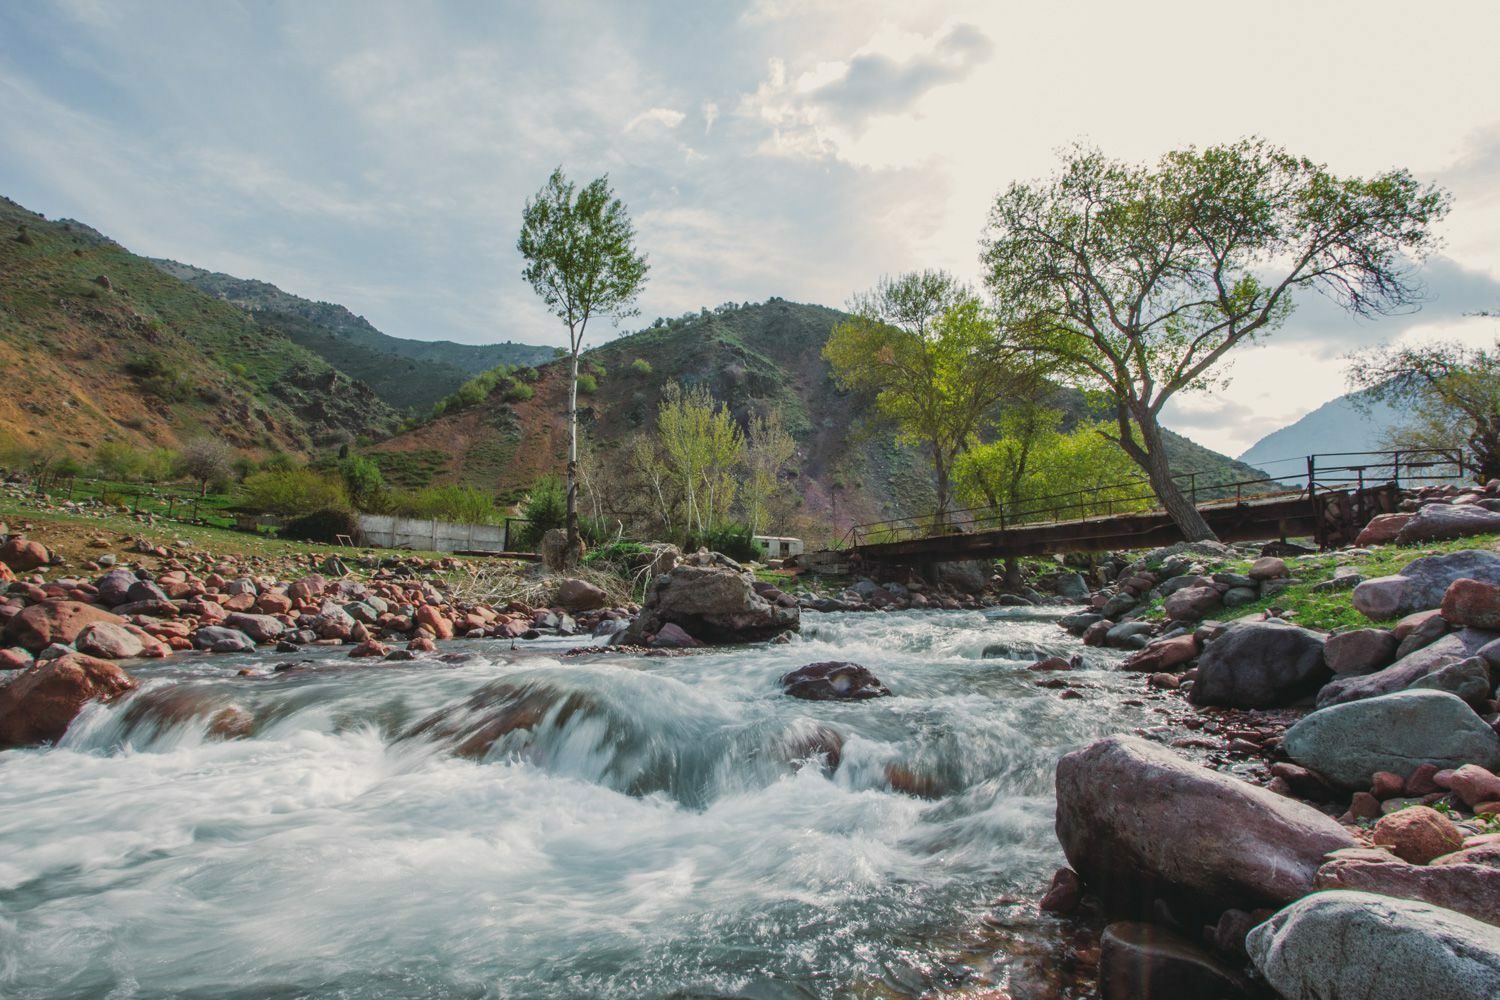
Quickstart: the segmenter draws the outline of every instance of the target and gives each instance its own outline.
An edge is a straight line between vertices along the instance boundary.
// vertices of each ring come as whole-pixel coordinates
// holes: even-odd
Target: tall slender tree
[[[1382,314],[1415,303],[1421,295],[1410,265],[1433,247],[1432,225],[1447,212],[1448,195],[1398,169],[1366,179],[1334,176],[1325,167],[1254,139],[1229,145],[1167,153],[1155,167],[1122,163],[1086,147],[1069,152],[1056,175],[1043,182],[1013,185],[996,199],[981,246],[989,290],[1019,321],[1007,326],[1018,347],[1060,360],[1079,385],[1104,391],[1115,407],[1116,441],[1148,475],[1154,492],[1187,540],[1212,539],[1214,533],[1172,479],[1159,418],[1164,406],[1178,391],[1208,388],[1223,374],[1220,362],[1236,347],[1269,333],[1286,321],[1295,292],[1316,289],[1358,315]]]
[[[566,471],[568,559],[576,559],[581,550],[577,503],[578,481],[578,448],[577,401],[580,355],[588,322],[598,315],[618,320],[636,313],[635,304],[650,269],[646,258],[635,247],[636,232],[623,202],[614,195],[604,175],[577,190],[558,167],[540,191],[525,204],[517,248],[527,263],[522,274],[552,313],[562,319],[568,328],[570,368],[568,416],[569,447]]]

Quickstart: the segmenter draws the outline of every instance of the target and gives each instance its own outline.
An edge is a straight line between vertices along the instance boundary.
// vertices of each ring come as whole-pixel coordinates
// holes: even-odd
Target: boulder
[[[655,577],[650,586],[641,612],[621,636],[623,644],[643,644],[646,635],[658,634],[666,624],[675,624],[700,641],[713,644],[760,641],[800,628],[800,609],[774,604],[755,592],[753,576],[725,557],[703,552],[686,558],[669,572]]]
[[[1183,667],[1198,655],[1198,646],[1195,637],[1189,633],[1150,643],[1143,649],[1132,654],[1119,665],[1121,670],[1155,673]]]
[[[1473,656],[1495,639],[1494,633],[1465,629],[1447,635],[1380,670],[1360,676],[1340,676],[1327,684],[1317,693],[1317,707],[1322,708],[1392,693],[1410,688],[1423,678],[1442,668]]]
[[[1459,579],[1450,584],[1444,595],[1441,605],[1441,617],[1452,625],[1460,627],[1466,626],[1491,630],[1500,629],[1500,585],[1467,579]]]
[[[1217,1000],[1236,1000],[1252,996],[1244,977],[1187,939],[1160,926],[1138,922],[1116,922],[1108,925],[1100,938],[1099,987],[1101,1000],[1184,1000],[1188,998],[1213,998]]]
[[[1248,571],[1247,576],[1254,581],[1262,581],[1281,578],[1289,575],[1288,568],[1284,560],[1273,556],[1266,556],[1258,559],[1252,564]]]
[[[1083,577],[1075,572],[1064,572],[1058,574],[1053,585],[1058,596],[1073,600],[1083,600],[1089,596],[1089,588]]]
[[[1194,586],[1182,588],[1170,595],[1164,603],[1164,610],[1169,619],[1180,621],[1197,621],[1219,608],[1222,604],[1222,598],[1218,589],[1211,586]]]
[[[437,606],[430,604],[424,604],[416,610],[415,621],[419,627],[424,627],[440,640],[449,640],[455,636],[454,626],[451,620],[443,614]]]
[[[117,568],[99,577],[95,583],[99,603],[111,607],[127,602],[129,590],[137,581],[135,574],[125,569]]]
[[[1375,825],[1372,841],[1377,845],[1389,847],[1396,856],[1414,865],[1426,865],[1435,858],[1460,850],[1463,846],[1464,836],[1457,826],[1437,811],[1425,806],[1416,806],[1399,810],[1383,817]]]
[[[54,742],[62,737],[85,703],[93,699],[110,700],[138,686],[133,678],[111,662],[77,653],[70,653],[22,671],[11,683],[0,689],[0,748]]]
[[[1468,862],[1459,852],[1431,865],[1413,864],[1390,856],[1332,857],[1318,870],[1317,887],[1326,890],[1353,890],[1424,902],[1458,912],[1490,924],[1500,924],[1500,869],[1489,864]]]
[[[1500,514],[1472,505],[1428,504],[1419,509],[1400,529],[1395,538],[1396,544],[1407,545],[1425,541],[1447,540],[1481,534],[1500,532]]]
[[[1406,580],[1398,613],[1403,615],[1440,606],[1448,588],[1458,579],[1470,579],[1485,583],[1500,584],[1500,554],[1482,550],[1464,550],[1453,553],[1420,558],[1404,566],[1398,575]]]
[[[674,623],[666,623],[655,633],[648,638],[646,644],[652,648],[672,649],[697,648],[704,646],[704,643],[698,640]]]
[[[1068,868],[1061,868],[1056,871],[1047,891],[1039,902],[1039,911],[1064,915],[1074,912],[1081,902],[1084,889],[1082,882],[1077,873]]]
[[[1500,977],[1500,939],[1493,927],[1459,913],[1422,902],[1396,899],[1364,892],[1337,890],[1318,893],[1294,903],[1251,931],[1246,945],[1256,970],[1284,1000],[1317,1000],[1321,998],[1358,998],[1362,1000],[1472,1000],[1495,996]]]
[[[1448,772],[1440,772],[1440,776],[1435,776],[1435,783],[1459,796],[1464,803],[1471,808],[1486,802],[1500,801],[1500,777],[1484,767],[1474,764],[1467,764]]]
[[[248,635],[257,643],[269,643],[277,641],[287,629],[281,621],[269,615],[237,612],[229,615],[224,619],[224,625],[229,628],[238,630]]]
[[[1356,538],[1355,545],[1361,547],[1388,543],[1394,541],[1401,529],[1413,516],[1409,513],[1393,513],[1377,515],[1369,521]]]
[[[1243,708],[1266,708],[1287,705],[1314,693],[1331,676],[1324,662],[1324,639],[1320,634],[1294,626],[1263,621],[1235,622],[1217,639],[1208,645],[1199,660],[1197,680],[1188,698],[1195,704]]]
[[[1475,656],[1439,667],[1412,682],[1408,689],[1429,689],[1447,691],[1459,697],[1476,710],[1486,709],[1495,685],[1488,662],[1479,656]]]
[[[1057,832],[1070,865],[1112,912],[1147,913],[1154,899],[1176,900],[1188,908],[1216,913],[1228,908],[1253,909],[1265,905],[1281,906],[1311,891],[1319,865],[1328,851],[1355,846],[1355,841],[1338,823],[1307,805],[1183,759],[1162,746],[1133,736],[1112,736],[1064,756],[1056,768]]]
[[[124,624],[123,618],[95,606],[80,602],[53,598],[29,606],[11,618],[3,633],[8,643],[20,646],[37,653],[53,643],[70,644],[85,627],[96,623]]]
[[[85,627],[74,640],[75,647],[84,654],[105,659],[127,659],[141,656],[145,646],[141,639],[122,625],[106,622],[98,622]]]
[[[1135,608],[1139,602],[1138,598],[1129,593],[1123,591],[1110,596],[1100,610],[1101,615],[1105,618],[1117,621],[1124,615]]]
[[[16,535],[0,546],[0,561],[16,572],[23,573],[49,565],[52,557],[48,549],[40,543]]]
[[[1321,774],[1347,790],[1369,789],[1374,773],[1385,770],[1408,777],[1422,764],[1429,763],[1452,769],[1471,762],[1492,769],[1500,765],[1500,737],[1460,699],[1446,692],[1413,689],[1319,709],[1300,720],[1283,734],[1282,749],[1292,760]]]
[[[933,569],[934,582],[940,585],[947,585],[964,594],[977,595],[983,592],[991,576],[989,563],[979,560],[962,560],[936,563]]]
[[[1381,621],[1396,617],[1411,610],[1407,602],[1407,593],[1410,581],[1400,574],[1363,580],[1354,587],[1351,599],[1354,608],[1366,617],[1375,621]]]
[[[218,653],[254,652],[257,643],[249,635],[235,629],[218,626],[203,626],[193,635],[193,641],[196,648]]]
[[[1394,634],[1387,630],[1368,628],[1339,633],[1326,638],[1324,646],[1324,660],[1335,675],[1363,675],[1387,666],[1394,660],[1398,642]]]
[[[890,691],[865,667],[852,663],[830,661],[810,664],[782,676],[780,682],[787,695],[807,700],[861,700],[890,695]]]
[[[595,610],[605,607],[608,603],[608,596],[604,590],[586,581],[577,578],[564,580],[559,586],[556,598],[558,606],[569,612],[576,613]]]

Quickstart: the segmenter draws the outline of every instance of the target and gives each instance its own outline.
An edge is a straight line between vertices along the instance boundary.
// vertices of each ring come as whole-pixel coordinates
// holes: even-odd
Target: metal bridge
[[[833,550],[868,563],[921,564],[946,561],[1153,547],[1183,540],[1181,534],[1144,479],[1085,488],[1016,505],[982,507],[855,525]],[[1232,482],[1213,481],[1194,472],[1174,478],[1223,542],[1311,538],[1325,549],[1351,543],[1372,516],[1395,511],[1403,488],[1465,478],[1464,465],[1445,452],[1407,451],[1318,454],[1296,459],[1298,472]]]

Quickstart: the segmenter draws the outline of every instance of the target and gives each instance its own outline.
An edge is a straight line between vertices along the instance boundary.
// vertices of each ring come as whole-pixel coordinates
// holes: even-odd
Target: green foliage
[[[681,496],[687,528],[702,533],[713,529],[726,520],[734,502],[737,485],[736,469],[744,453],[743,437],[728,410],[713,399],[706,386],[687,389],[676,383],[667,385],[658,411],[657,430],[660,468],[676,495]]]
[[[339,461],[338,471],[343,480],[347,492],[354,506],[360,510],[372,511],[381,501],[384,490],[384,481],[380,467],[373,459],[363,456],[351,456]]]
[[[609,570],[623,576],[628,576],[639,560],[651,554],[652,550],[649,546],[633,541],[620,541],[603,545],[588,552],[584,559],[584,563],[592,567]]]
[[[508,402],[522,402],[532,399],[535,395],[535,391],[532,386],[523,382],[513,382],[505,391],[504,399]]]
[[[650,363],[642,358],[635,358],[631,363],[630,368],[636,375],[647,376],[652,375],[653,369]]]
[[[375,451],[366,456],[377,464],[385,482],[404,489],[419,489],[431,483],[436,473],[444,467],[448,457],[446,453],[435,449],[393,452]]]
[[[329,509],[347,510],[351,508],[351,502],[341,478],[308,469],[294,469],[283,471],[263,471],[248,477],[241,487],[240,503],[246,508],[285,517],[296,516]]]
[[[101,477],[128,482],[135,481],[143,476],[147,462],[147,455],[140,450],[122,442],[102,442],[93,451],[95,469]]]
[[[402,516],[466,524],[497,524],[503,519],[504,513],[497,505],[493,495],[473,487],[454,484],[428,486],[418,491],[394,495],[391,500],[391,508]]]
[[[597,392],[598,386],[597,380],[594,375],[587,373],[580,373],[577,380],[577,387],[579,392],[587,395],[591,395]]]
[[[518,535],[523,545],[536,546],[547,530],[565,527],[567,512],[566,485],[560,477],[549,474],[538,479],[520,504],[520,516],[527,522]]]
[[[692,551],[702,548],[721,553],[739,561],[753,561],[761,558],[762,553],[753,540],[754,533],[748,525],[723,523],[707,530],[690,532],[687,537],[687,550]]]

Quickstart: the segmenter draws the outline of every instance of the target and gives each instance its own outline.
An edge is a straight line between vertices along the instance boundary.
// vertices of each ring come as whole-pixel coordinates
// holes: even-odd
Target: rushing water
[[[453,643],[467,661],[378,664],[328,656],[310,668],[274,673],[273,665],[302,657],[191,657],[135,670],[143,689],[113,705],[88,707],[58,748],[0,753],[0,997],[716,997],[911,996],[964,985],[973,967],[1026,995],[1008,950],[1029,939],[1045,956],[1048,917],[1016,916],[1018,932],[985,932],[997,896],[1036,895],[1062,857],[1052,832],[1051,770],[1059,754],[1095,736],[1146,724],[1147,709],[1121,704],[1139,684],[1109,670],[1110,656],[1090,649],[1082,699],[1063,700],[1023,667],[1037,654],[1079,650],[1044,614],[1005,611],[805,616],[803,635],[792,643],[673,658],[563,657],[564,644]],[[895,696],[850,704],[799,702],[780,693],[777,677],[802,663],[850,659],[872,668]],[[254,722],[250,737],[225,741],[208,735],[229,705]],[[843,738],[836,771],[818,753],[834,748],[830,731]],[[893,791],[893,779],[927,797]]]

